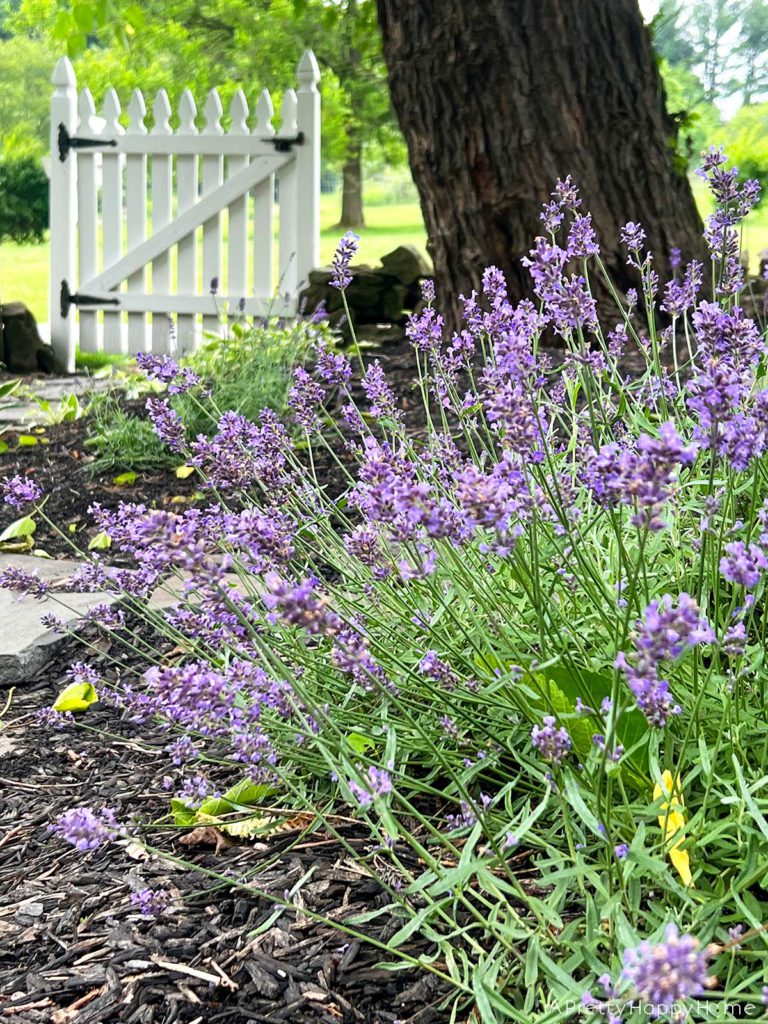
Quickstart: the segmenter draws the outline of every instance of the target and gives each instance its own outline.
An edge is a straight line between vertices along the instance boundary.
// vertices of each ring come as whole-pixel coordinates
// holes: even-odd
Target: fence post
[[[319,67],[313,52],[307,49],[299,62],[297,75],[299,84],[297,118],[298,129],[304,136],[304,144],[296,147],[297,159],[297,220],[296,277],[299,291],[307,286],[310,271],[318,267],[320,258],[320,94],[317,87],[320,77]]]
[[[77,176],[76,154],[71,150],[63,161],[59,157],[59,126],[63,125],[70,135],[75,133],[77,122],[76,77],[71,63],[67,57],[61,57],[57,63],[52,78],[54,89],[51,101],[50,151],[51,155],[50,194],[50,255],[49,318],[51,343],[58,361],[66,372],[75,372],[75,326],[71,308],[62,316],[60,297],[62,282],[66,280],[71,291],[75,291],[77,200],[76,188]]]

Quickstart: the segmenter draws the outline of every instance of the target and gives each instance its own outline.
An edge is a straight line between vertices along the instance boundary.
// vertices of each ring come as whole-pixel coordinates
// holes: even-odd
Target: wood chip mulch
[[[67,664],[82,653],[68,640],[69,650],[13,694],[0,733],[0,1020],[15,1024],[237,1024],[286,1021],[292,1024],[392,1024],[396,1021],[420,1024],[446,1020],[444,995],[431,975],[409,969],[394,971],[377,966],[387,955],[322,923],[167,859],[162,853],[189,860],[207,871],[251,881],[261,891],[281,897],[296,886],[293,902],[339,922],[387,903],[385,895],[335,839],[297,827],[256,841],[223,840],[220,832],[209,828],[152,830],[151,841],[162,852],[148,856],[139,846],[111,845],[83,854],[47,832],[47,827],[62,811],[78,805],[114,807],[119,821],[130,821],[139,808],[143,820],[157,820],[168,812],[168,798],[161,781],[168,770],[167,737],[121,720],[115,711],[94,705],[81,726],[54,731],[35,724],[36,710],[49,707],[62,687]],[[130,900],[132,891],[164,888],[173,898],[168,910],[156,918],[142,916]],[[383,943],[402,923],[385,914],[362,927]],[[351,844],[368,844],[365,830],[351,823],[346,836]],[[429,951],[414,939],[406,950],[413,956]]]

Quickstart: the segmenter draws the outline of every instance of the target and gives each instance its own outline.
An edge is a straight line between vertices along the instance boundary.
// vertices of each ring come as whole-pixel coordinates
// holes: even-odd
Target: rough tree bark
[[[348,141],[346,158],[343,165],[342,204],[340,221],[338,227],[346,229],[355,229],[364,227],[364,220],[362,190],[363,179],[362,160],[362,147],[358,129],[348,131]]]
[[[620,225],[630,220],[642,222],[656,256],[656,268],[665,279],[671,247],[679,246],[687,257],[702,254],[701,224],[685,173],[674,162],[675,123],[666,114],[662,84],[636,0],[377,0],[393,104],[408,146],[411,169],[420,197],[438,289],[444,304],[478,286],[483,268],[494,263],[506,272],[512,295],[526,294],[529,280],[519,261],[542,230],[538,215],[557,178],[572,174],[584,197],[584,209],[591,209],[606,263],[620,288],[638,284],[633,272],[626,268],[619,241]]]

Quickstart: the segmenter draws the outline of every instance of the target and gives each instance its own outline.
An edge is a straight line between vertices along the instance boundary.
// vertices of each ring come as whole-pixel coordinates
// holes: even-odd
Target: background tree
[[[585,209],[591,209],[606,263],[621,287],[638,282],[627,270],[619,238],[620,226],[628,219],[643,223],[662,277],[668,272],[668,253],[678,245],[687,256],[701,253],[701,224],[685,173],[673,160],[676,126],[665,112],[662,82],[636,0],[442,0],[438,16],[431,0],[377,0],[393,104],[407,143],[411,168],[420,196],[438,284],[444,299],[477,288],[482,268],[493,263],[506,272],[513,293],[523,294],[528,284],[520,260],[541,228],[539,211],[556,179],[571,172],[582,189]]]

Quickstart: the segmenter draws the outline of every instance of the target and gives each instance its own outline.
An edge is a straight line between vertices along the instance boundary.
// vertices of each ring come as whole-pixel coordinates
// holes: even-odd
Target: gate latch
[[[61,282],[60,299],[60,313],[63,320],[69,315],[69,309],[71,305],[80,306],[80,305],[91,306],[119,306],[121,301],[117,297],[109,299],[71,292],[66,279]]]
[[[113,147],[117,147],[117,141],[113,139],[88,138],[79,136],[71,136],[63,122],[58,125],[58,144],[59,158],[61,162],[65,162],[70,149],[80,149]]]

